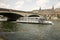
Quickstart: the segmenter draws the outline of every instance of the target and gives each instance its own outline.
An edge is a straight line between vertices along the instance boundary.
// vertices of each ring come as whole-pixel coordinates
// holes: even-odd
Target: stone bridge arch
[[[30,15],[27,17],[41,17],[38,15]]]
[[[7,21],[16,21],[18,18],[23,17],[25,17],[23,15],[19,15],[15,13],[2,13],[4,12],[0,13],[0,15],[4,15],[2,16],[7,17]]]

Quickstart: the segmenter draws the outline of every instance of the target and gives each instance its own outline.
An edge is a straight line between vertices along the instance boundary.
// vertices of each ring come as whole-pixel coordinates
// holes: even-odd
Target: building
[[[38,10],[34,10],[31,12],[36,13],[45,17],[49,20],[55,20],[60,19],[60,8],[53,9],[55,8],[53,6],[51,9],[47,9],[41,10],[41,8]]]

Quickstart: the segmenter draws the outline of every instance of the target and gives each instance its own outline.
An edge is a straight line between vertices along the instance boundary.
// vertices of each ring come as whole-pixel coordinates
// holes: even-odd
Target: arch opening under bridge
[[[39,17],[39,15],[30,15],[27,17]]]
[[[16,21],[18,18],[23,17],[24,17],[24,16],[14,13],[0,13],[0,15],[4,15],[2,16],[7,17],[7,21]]]

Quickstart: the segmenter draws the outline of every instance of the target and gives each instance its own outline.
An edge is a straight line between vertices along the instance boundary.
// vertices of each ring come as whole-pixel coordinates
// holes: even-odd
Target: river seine
[[[23,23],[9,22],[0,22],[0,38],[1,38],[5,40],[60,40],[60,21],[53,21],[54,25],[49,25],[35,24],[29,24]]]

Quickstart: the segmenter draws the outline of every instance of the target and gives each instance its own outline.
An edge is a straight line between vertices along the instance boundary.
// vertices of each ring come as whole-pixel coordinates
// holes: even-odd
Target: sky
[[[0,8],[5,8],[17,10],[27,11],[38,10],[39,8],[44,9],[48,9],[52,8],[53,5],[55,9],[56,8],[60,8],[60,0],[0,0]]]

